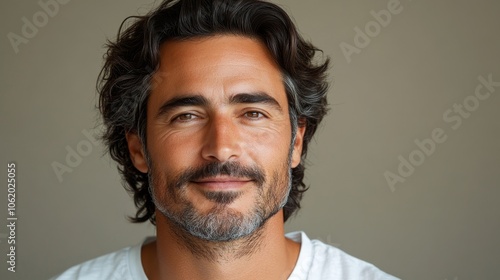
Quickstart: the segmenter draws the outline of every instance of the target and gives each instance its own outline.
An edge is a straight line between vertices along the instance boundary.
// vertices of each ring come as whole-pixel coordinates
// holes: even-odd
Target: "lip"
[[[215,177],[211,178],[204,178],[200,180],[192,181],[192,183],[196,184],[204,188],[212,190],[229,190],[238,189],[244,187],[248,183],[254,181],[246,178],[224,177]]]

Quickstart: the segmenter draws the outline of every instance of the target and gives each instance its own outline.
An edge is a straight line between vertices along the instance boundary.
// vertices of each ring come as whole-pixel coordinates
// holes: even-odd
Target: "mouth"
[[[212,191],[227,191],[236,190],[240,189],[244,187],[248,184],[253,182],[253,180],[247,178],[231,177],[209,177],[211,178],[206,178],[190,181],[193,183],[205,189]]]

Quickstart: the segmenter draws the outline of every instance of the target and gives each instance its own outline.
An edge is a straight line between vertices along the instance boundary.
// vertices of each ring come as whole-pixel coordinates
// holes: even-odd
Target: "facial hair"
[[[197,168],[189,168],[176,175],[166,183],[164,178],[168,178],[166,173],[159,177],[154,164],[150,164],[151,169],[149,180],[152,196],[156,208],[176,226],[186,233],[201,240],[213,242],[226,242],[245,238],[261,229],[266,221],[280,210],[286,203],[291,186],[290,158],[280,169],[274,171],[270,178],[266,178],[265,174],[258,166],[246,167],[236,162],[211,162]],[[253,181],[257,192],[257,196],[252,209],[247,213],[242,213],[227,206],[244,194],[238,191],[204,191],[202,195],[216,205],[205,214],[199,212],[193,204],[186,196],[186,189],[189,182],[224,175],[236,178],[245,178]]]

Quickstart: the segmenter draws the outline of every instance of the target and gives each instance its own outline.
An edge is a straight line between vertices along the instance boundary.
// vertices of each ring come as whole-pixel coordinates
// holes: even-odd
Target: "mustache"
[[[180,188],[190,181],[194,181],[199,180],[206,178],[214,177],[223,175],[238,178],[246,178],[255,181],[259,187],[263,185],[265,181],[265,174],[262,169],[255,166],[251,167],[247,167],[242,165],[237,162],[226,162],[222,163],[218,162],[211,162],[196,168],[189,168],[181,173],[176,181],[175,187]]]

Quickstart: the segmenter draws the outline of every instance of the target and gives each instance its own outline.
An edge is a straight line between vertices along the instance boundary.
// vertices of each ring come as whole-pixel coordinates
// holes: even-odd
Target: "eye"
[[[257,120],[263,118],[264,116],[261,112],[255,111],[251,111],[247,112],[243,115],[246,117],[253,120]]]
[[[197,118],[197,116],[191,113],[185,113],[183,114],[178,115],[172,119],[174,120],[172,121],[179,121],[183,122],[192,120]]]

